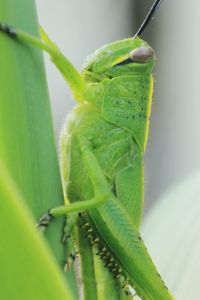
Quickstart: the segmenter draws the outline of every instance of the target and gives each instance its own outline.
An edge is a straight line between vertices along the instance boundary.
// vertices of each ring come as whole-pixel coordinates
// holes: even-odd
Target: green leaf
[[[158,201],[145,220],[143,228],[143,233],[145,241],[159,270],[167,285],[172,291],[176,297],[176,299],[185,300],[191,299],[194,300],[199,300],[200,296],[199,287],[200,267],[199,263],[200,259],[200,241],[199,237],[200,227],[200,200],[200,171],[171,189]]]
[[[19,192],[16,186],[2,162],[0,160],[0,210],[1,214],[0,221],[0,234],[1,238],[0,255],[0,264],[1,268],[0,275],[0,298],[6,300],[36,300],[42,300],[46,299],[51,300],[73,300],[74,298],[69,288],[65,283],[62,275],[54,259],[42,237],[35,229],[33,218],[28,209],[25,205]]]
[[[7,165],[12,176],[32,212],[37,219],[50,208],[63,204],[63,198],[59,167],[55,145],[50,107],[45,73],[42,52],[38,49],[24,45],[8,37],[4,34],[0,32],[0,64],[1,68],[0,77],[0,156]],[[0,0],[0,21],[14,26],[34,35],[38,36],[38,25],[34,0]],[[63,219],[59,217],[49,229],[46,235],[50,246],[58,262],[63,270],[63,261],[65,260],[63,246],[60,241],[63,227]],[[73,273],[66,275],[75,291],[75,282]]]
[[[8,37],[4,34],[0,33],[0,64],[1,68],[0,77],[0,154],[2,158],[7,164],[12,175],[37,219],[44,212],[51,207],[63,203],[59,170],[55,148],[48,94],[43,61],[41,53],[38,49],[30,48],[15,41]],[[38,26],[36,20],[34,2],[25,0],[6,0],[0,2],[0,20],[8,24],[11,24],[35,35],[38,34]],[[58,240],[58,226],[54,226],[54,231],[49,238],[50,243],[58,257],[60,256],[56,244]]]

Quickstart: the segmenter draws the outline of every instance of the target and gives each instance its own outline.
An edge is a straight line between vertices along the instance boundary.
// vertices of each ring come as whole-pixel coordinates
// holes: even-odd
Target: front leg
[[[57,68],[61,73],[68,83],[77,101],[82,102],[84,101],[84,93],[86,86],[81,75],[72,64],[64,55],[57,46],[57,45],[53,43],[41,27],[41,40],[21,30],[0,22],[0,31],[7,35],[11,38],[24,44],[36,47],[44,50],[49,54],[52,61]]]
[[[70,213],[77,212],[81,212],[97,206],[104,202],[110,196],[107,194],[101,194],[103,195],[96,196],[93,198],[89,200],[81,201],[69,204],[70,205],[65,205],[54,208],[50,210],[41,217],[37,225],[37,226],[39,229],[39,230],[43,231],[47,228],[49,224],[53,219],[54,217],[66,215]]]
[[[107,199],[108,199],[108,196],[102,196],[95,197],[90,200],[79,202],[73,203],[68,205],[64,205],[59,207],[54,208],[50,210],[41,217],[37,225],[38,229],[43,232],[48,226],[49,224],[55,217],[68,214],[68,216],[66,224],[64,228],[64,233],[63,237],[62,242],[68,246],[68,251],[69,255],[67,256],[64,269],[65,271],[69,271],[69,270],[73,263],[78,253],[78,252],[74,243],[72,239],[72,232],[74,227],[77,223],[78,219],[78,216],[82,214],[81,212],[94,207],[102,203]],[[93,240],[92,243],[96,242],[97,241]]]
[[[64,271],[69,271],[76,258],[78,254],[78,250],[76,245],[73,239],[73,230],[78,221],[78,213],[74,212],[76,213],[72,213],[67,216],[66,223],[64,227],[62,242],[64,245],[67,253],[66,260],[64,268]]]

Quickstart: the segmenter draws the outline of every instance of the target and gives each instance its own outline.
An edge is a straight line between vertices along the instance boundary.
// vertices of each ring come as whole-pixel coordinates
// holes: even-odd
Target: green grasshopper
[[[63,183],[66,203],[62,206],[52,209],[40,219],[39,228],[46,228],[53,217],[68,214],[67,224],[65,228],[65,239],[70,239],[75,223],[82,227],[76,237],[81,235],[85,231],[91,244],[97,248],[99,256],[103,259],[116,278],[124,285],[128,282],[142,299],[168,300],[174,299],[161,279],[141,238],[139,232],[143,206],[143,165],[142,156],[146,148],[153,87],[153,79],[151,74],[155,59],[153,49],[139,37],[150,21],[162,0],[156,0],[134,38],[130,38],[107,45],[97,51],[87,61],[81,73],[79,73],[53,42],[48,37],[45,32],[41,29],[41,40],[17,29],[12,28],[4,24],[0,24],[0,30],[18,41],[38,47],[48,52],[53,62],[65,78],[78,104],[71,114],[64,128],[61,139]],[[77,255],[71,242],[71,254],[67,262],[67,269]],[[81,251],[81,244],[79,243],[80,256],[85,256]]]

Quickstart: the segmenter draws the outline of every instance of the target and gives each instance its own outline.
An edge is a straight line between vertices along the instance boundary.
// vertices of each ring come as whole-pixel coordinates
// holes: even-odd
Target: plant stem
[[[47,209],[63,204],[63,199],[61,181],[55,145],[46,79],[42,55],[40,50],[19,43],[0,33],[0,64],[1,68],[0,77],[0,155],[2,159],[8,167],[11,174],[27,202],[36,219],[38,219]],[[35,5],[33,0],[0,0],[0,21],[6,23],[21,29],[38,37],[38,26]],[[63,247],[61,243],[62,225],[63,221],[60,217],[51,228],[47,231],[47,239],[56,258],[60,265],[63,265],[64,255]],[[74,286],[73,274],[72,273],[70,285]]]

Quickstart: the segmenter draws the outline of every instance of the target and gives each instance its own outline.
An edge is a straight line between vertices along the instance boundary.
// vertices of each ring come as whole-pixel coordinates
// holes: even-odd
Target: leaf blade
[[[43,299],[54,300],[58,299],[61,300],[73,300],[74,298],[69,288],[64,281],[61,273],[54,259],[42,237],[38,233],[34,227],[34,221],[27,207],[24,205],[23,200],[16,186],[2,162],[0,162],[0,228],[1,236],[0,259],[1,270],[0,275],[0,281],[1,285],[0,294],[0,299],[8,299],[23,300],[30,299],[45,300]]]

